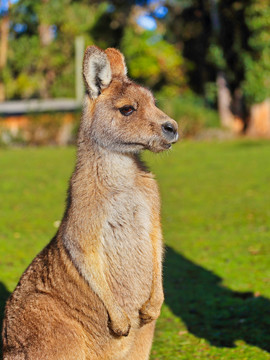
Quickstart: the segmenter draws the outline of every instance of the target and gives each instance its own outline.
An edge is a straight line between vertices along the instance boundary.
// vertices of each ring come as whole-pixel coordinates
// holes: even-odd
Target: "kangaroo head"
[[[176,142],[178,138],[177,127],[177,123],[155,106],[155,101],[151,92],[147,89],[136,84],[127,77],[127,72],[123,55],[117,50],[113,48],[109,48],[104,51],[92,45],[86,49],[83,64],[83,75],[88,95],[86,102],[81,128],[83,131],[84,140],[88,136],[100,146],[109,150],[124,153],[135,153],[147,148],[155,153],[170,148],[172,143]]]

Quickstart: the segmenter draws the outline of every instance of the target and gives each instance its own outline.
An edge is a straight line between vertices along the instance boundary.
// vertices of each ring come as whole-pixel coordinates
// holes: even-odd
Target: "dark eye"
[[[122,115],[127,116],[131,115],[135,110],[133,106],[127,105],[129,106],[124,106],[120,108],[119,107],[119,111],[120,111]]]

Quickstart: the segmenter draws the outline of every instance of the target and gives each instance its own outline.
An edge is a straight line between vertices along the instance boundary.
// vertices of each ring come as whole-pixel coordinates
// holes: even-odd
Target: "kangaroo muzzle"
[[[163,134],[168,141],[172,143],[178,142],[177,141],[179,136],[178,133],[178,126],[176,122],[174,121],[167,121],[161,125],[162,130]]]

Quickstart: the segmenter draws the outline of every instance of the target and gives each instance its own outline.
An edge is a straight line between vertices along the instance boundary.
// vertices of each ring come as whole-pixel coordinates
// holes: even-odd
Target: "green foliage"
[[[212,106],[215,105],[218,93],[217,83],[215,82],[207,82],[205,85],[205,98],[206,102],[212,105]]]
[[[183,71],[183,58],[176,48],[163,39],[162,35],[157,32],[139,30],[132,27],[127,27],[124,32],[123,38],[121,44],[121,49],[125,55],[127,62],[130,76],[141,81],[152,88],[158,89],[166,84],[173,86],[183,87],[185,84],[185,77]]]
[[[11,15],[12,24],[20,24],[24,26],[22,32],[17,33],[12,26],[9,44],[8,64],[5,70],[4,80],[7,86],[6,92],[9,99],[16,98],[22,98],[39,97],[43,98],[54,97],[74,97],[74,74],[75,70],[74,65],[74,45],[75,37],[82,34],[86,40],[86,44],[90,44],[94,42],[91,36],[91,30],[107,8],[107,3],[96,4],[90,5],[86,2],[82,1],[75,2],[68,0],[49,1],[47,2],[28,0],[21,0],[12,7]],[[49,37],[48,43],[44,44],[42,40],[43,33]]]
[[[226,68],[226,62],[224,56],[223,50],[220,45],[218,45],[213,42],[209,47],[208,60],[211,63],[215,64],[215,65],[218,69],[223,70]]]
[[[260,102],[270,96],[270,1],[254,0],[203,1],[197,0],[174,0],[163,3],[169,10],[167,16],[162,19],[156,17],[157,31],[144,31],[137,23],[138,15],[147,14],[155,17],[155,7],[159,3],[110,0],[106,1],[68,0],[46,1],[20,0],[11,6],[10,15],[10,28],[8,62],[0,75],[1,80],[6,84],[7,99],[23,98],[74,97],[74,41],[77,36],[83,36],[86,44],[95,44],[103,48],[114,46],[124,52],[131,77],[156,91],[171,91],[177,95],[191,91],[204,98],[209,105],[216,106],[217,98],[216,80],[218,72],[222,71],[225,75],[232,97],[232,109],[238,117],[246,117],[248,112],[244,103],[250,105],[255,102]]]
[[[166,37],[171,43],[177,43],[182,49],[188,82],[188,86],[196,93],[215,103],[217,99],[216,93],[212,91],[219,71],[223,71],[227,80],[234,104],[238,104],[232,110],[236,112],[236,116],[246,116],[245,105],[263,101],[270,96],[270,12],[270,1],[254,0],[203,1],[193,0],[183,2],[178,0],[168,2],[170,10],[169,15],[165,20],[167,28]],[[243,105],[240,111],[239,102],[239,93],[243,94],[241,100]]]
[[[249,45],[252,51],[246,54],[244,61],[246,76],[243,86],[247,98],[250,103],[256,103],[261,102],[270,96],[270,1],[251,1],[251,5],[246,8],[246,19],[247,25],[251,33],[249,40]]]
[[[269,260],[269,232],[270,202],[269,188],[270,168],[265,166],[269,158],[269,142],[244,141],[217,143],[180,142],[174,146],[172,152],[158,156],[150,153],[145,154],[145,158],[158,179],[162,197],[162,217],[164,237],[166,244],[164,271],[165,303],[157,326],[151,360],[229,360],[269,360],[270,291],[268,286],[270,277]],[[75,152],[73,148],[29,148],[21,150],[0,150],[0,196],[1,200],[0,217],[0,299],[2,316],[4,303],[8,295],[14,288],[20,276],[32,259],[48,242],[55,233],[63,213],[68,179],[73,168]]]
[[[197,96],[191,95],[173,96],[169,97],[166,93],[162,92],[157,97],[158,101],[158,105],[161,109],[171,117],[177,121],[181,130],[185,136],[191,136],[195,135],[201,131],[205,127],[219,127],[219,120],[218,113],[214,110],[205,107],[202,99]]]
[[[12,23],[9,44],[8,64],[4,70],[3,75],[8,99],[17,98],[23,98],[74,97],[74,41],[77,36],[83,36],[86,45],[95,44],[103,48],[114,46],[118,47],[125,53],[131,77],[136,79],[157,90],[161,89],[164,85],[177,87],[183,89],[186,83],[183,66],[183,59],[178,48],[164,40],[164,30],[160,29],[155,32],[145,31],[136,24],[136,14],[131,11],[138,8],[133,1],[125,3],[114,1],[91,2],[83,0],[75,1],[68,0],[48,1],[20,0],[12,6],[10,14]],[[22,30],[18,32],[15,27],[19,24]]]

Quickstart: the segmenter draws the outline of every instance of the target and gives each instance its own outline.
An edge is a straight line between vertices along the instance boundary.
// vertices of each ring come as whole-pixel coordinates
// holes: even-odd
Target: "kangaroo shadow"
[[[236,292],[222,286],[222,278],[207,270],[200,266],[195,264],[176,252],[171,248],[167,246],[164,268],[164,279],[165,301],[175,315],[181,318],[184,322],[189,332],[198,337],[206,339],[213,345],[219,347],[234,347],[235,340],[243,340],[247,343],[258,347],[266,351],[270,352],[270,300],[262,296],[256,296],[251,292]]]
[[[2,336],[1,338],[2,331],[2,327],[4,315],[4,310],[6,301],[10,295],[10,293],[7,289],[4,284],[0,282],[0,359],[2,359]]]

